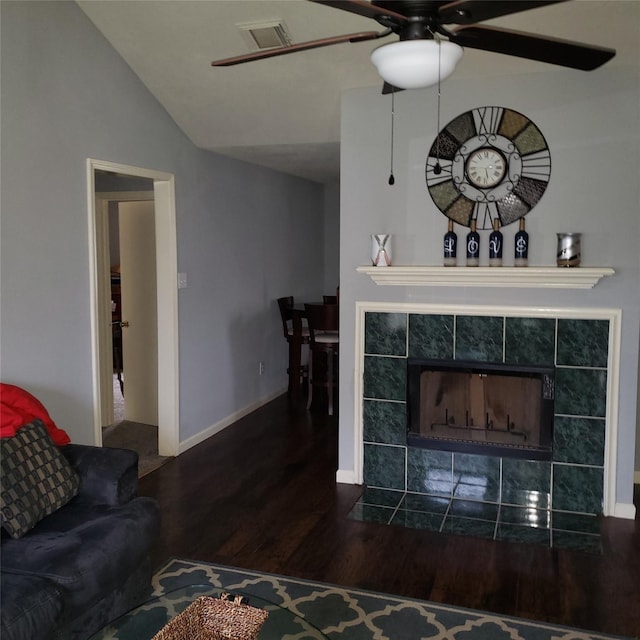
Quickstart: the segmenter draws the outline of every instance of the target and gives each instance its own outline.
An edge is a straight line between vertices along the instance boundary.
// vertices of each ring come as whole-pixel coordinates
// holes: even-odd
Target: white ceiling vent
[[[265,49],[290,46],[292,42],[287,29],[283,21],[279,20],[275,20],[266,22],[237,24],[236,26],[240,31],[244,39],[252,49]]]

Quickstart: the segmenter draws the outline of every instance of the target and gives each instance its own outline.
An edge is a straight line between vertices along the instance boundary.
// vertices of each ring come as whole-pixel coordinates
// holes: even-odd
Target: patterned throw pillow
[[[79,476],[53,442],[43,422],[38,419],[24,426],[13,437],[0,439],[0,464],[1,474],[0,511],[2,527],[14,538],[18,538],[35,526],[41,519],[57,510],[77,494],[80,482]]]

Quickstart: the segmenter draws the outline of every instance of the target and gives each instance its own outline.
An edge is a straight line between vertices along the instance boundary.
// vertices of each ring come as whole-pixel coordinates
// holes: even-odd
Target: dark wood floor
[[[575,551],[548,549],[538,546],[485,540],[358,522],[345,518],[361,492],[358,486],[336,484],[337,454],[337,418],[306,412],[302,406],[294,407],[283,396],[185,453],[140,480],[140,494],[158,498],[164,522],[154,560],[158,566],[171,557],[207,561],[396,594],[632,637],[640,636],[640,526],[635,521],[607,518],[603,526],[604,555],[598,556]]]

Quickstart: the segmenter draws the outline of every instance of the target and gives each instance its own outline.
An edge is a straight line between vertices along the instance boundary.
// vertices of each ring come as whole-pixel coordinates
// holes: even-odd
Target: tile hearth
[[[542,508],[519,506],[449,498],[381,489],[367,488],[350,513],[349,518],[359,521],[432,531],[447,534],[467,535],[495,540],[537,544],[550,547],[569,549],[598,554],[602,553],[599,518],[591,515],[561,512]]]

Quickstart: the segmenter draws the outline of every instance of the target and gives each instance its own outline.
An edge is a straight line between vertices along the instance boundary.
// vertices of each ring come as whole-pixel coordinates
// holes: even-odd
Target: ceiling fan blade
[[[438,13],[439,21],[444,24],[457,24],[468,25],[519,12],[561,2],[565,2],[568,0],[457,0],[440,6]]]
[[[291,53],[333,45],[348,42],[357,42],[375,39],[386,35],[390,32],[378,32],[373,31],[348,34],[295,44],[289,46],[267,49],[218,60],[212,62],[210,66],[231,66],[248,62],[284,55]]]
[[[586,71],[592,70],[604,64],[615,55],[616,50],[607,48],[527,33],[484,26],[472,26],[470,27],[461,27],[451,34],[450,40],[460,46],[494,52],[548,63]]]
[[[396,25],[407,22],[407,17],[392,10],[374,5],[365,0],[309,0],[312,2],[343,10],[376,20],[388,27],[389,22]]]

